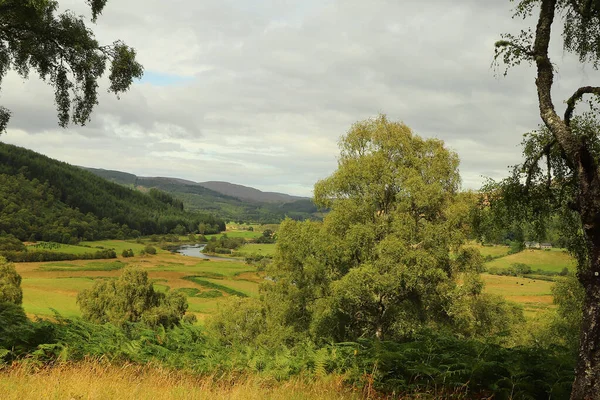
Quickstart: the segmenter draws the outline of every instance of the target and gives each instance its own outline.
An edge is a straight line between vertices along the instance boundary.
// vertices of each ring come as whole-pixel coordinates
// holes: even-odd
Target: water
[[[226,261],[239,261],[238,259],[234,259],[225,257],[211,256],[203,254],[202,251],[206,245],[202,244],[198,244],[196,245],[184,245],[179,247],[175,252],[186,256],[194,257],[204,259]]]

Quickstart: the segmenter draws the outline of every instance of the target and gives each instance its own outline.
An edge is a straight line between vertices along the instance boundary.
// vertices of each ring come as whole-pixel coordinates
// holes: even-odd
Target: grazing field
[[[202,399],[260,400],[264,399],[283,400],[303,399],[307,400],[344,399],[354,399],[365,398],[361,392],[343,384],[343,377],[331,376],[317,380],[294,378],[281,382],[255,376],[243,376],[230,379],[188,374],[154,366],[143,366],[128,364],[121,366],[115,366],[97,361],[87,361],[79,363],[67,363],[36,370],[25,364],[17,365],[4,369],[0,373],[0,398],[7,400],[72,399],[88,399],[92,400],[109,399],[121,400]]]
[[[260,254],[266,256],[274,256],[276,248],[276,244],[267,244],[249,243],[251,244],[246,244],[234,251],[234,255]]]
[[[116,278],[125,266],[136,266],[147,271],[157,291],[180,290],[188,297],[189,311],[195,314],[201,322],[218,308],[224,298],[233,295],[257,297],[260,283],[264,282],[254,266],[234,261],[205,260],[162,251],[156,255],[136,256],[131,258],[116,260],[81,260],[61,262],[29,263],[16,263],[17,271],[23,276],[24,308],[29,315],[52,316],[54,309],[65,316],[76,316],[80,314],[76,300],[77,292],[93,285],[95,279]],[[509,300],[522,304],[527,316],[553,307],[551,289],[553,282],[526,278],[483,274],[487,292],[501,295]],[[494,266],[506,268],[515,263],[524,263],[536,269],[559,272],[566,266],[573,270],[575,262],[569,255],[561,251],[526,250],[517,254],[505,255],[509,248],[502,246],[475,246],[484,254],[499,257],[487,263],[486,267]],[[98,246],[115,249],[118,253],[124,249],[132,248],[136,253],[146,245],[127,241],[111,240],[85,243],[92,247],[68,246],[72,248],[92,249]],[[276,244],[247,244],[238,249],[238,254],[251,254],[274,255]],[[244,235],[258,233],[246,231],[237,231]]]
[[[501,276],[486,274],[481,274],[485,284],[485,292],[500,295],[504,297],[508,300],[522,305],[526,316],[530,316],[553,307],[553,299],[551,289],[555,282],[536,279],[532,279],[521,277]]]
[[[96,279],[108,279],[118,277],[125,266],[136,266],[148,272],[149,277],[154,283],[156,290],[163,291],[184,289],[190,305],[189,311],[195,314],[200,321],[216,310],[222,298],[233,295],[248,296],[258,296],[258,288],[262,278],[256,273],[256,268],[243,262],[211,260],[207,261],[164,251],[156,255],[137,256],[119,260],[83,260],[56,262],[28,263],[16,263],[16,269],[23,278],[22,286],[24,292],[23,305],[28,315],[47,316],[54,316],[53,308],[62,315],[70,317],[80,315],[79,308],[76,302],[78,291],[91,287]],[[118,249],[131,248],[137,244],[124,241],[89,242],[92,247],[96,245]],[[198,277],[198,282],[184,278],[191,276]]]
[[[471,244],[467,247],[472,247],[478,249],[482,256],[485,257],[490,256],[494,258],[506,256],[510,249],[508,246],[492,245],[494,246],[483,246],[479,244]]]
[[[72,263],[66,262],[52,262],[46,263],[40,266],[40,270],[47,271],[110,271],[119,270],[127,266],[129,264],[118,260],[116,261],[98,261],[88,262],[83,265],[77,265]]]
[[[220,238],[225,233],[228,237],[235,238],[254,239],[259,237],[263,235],[261,232],[254,231],[236,230],[234,231],[227,231],[223,233],[217,234],[205,235],[205,237],[209,240],[213,237]]]
[[[63,244],[51,242],[39,242],[37,243],[28,244],[26,247],[28,251],[46,251],[64,253],[79,255],[89,253],[94,253],[100,249],[93,247]]]
[[[80,244],[92,247],[92,250],[96,250],[95,248],[101,247],[105,249],[114,249],[119,257],[124,250],[132,249],[136,255],[143,249],[145,248],[148,243],[142,243],[138,243],[134,241],[114,240],[102,240],[104,241],[82,242]],[[165,253],[166,251],[159,248],[151,243],[149,243],[154,246],[159,253]]]
[[[484,265],[488,268],[494,267],[499,268],[507,268],[517,263],[525,264],[531,267],[534,271],[538,269],[549,272],[559,273],[566,267],[571,271],[575,271],[576,263],[575,259],[566,252],[561,249],[543,250],[531,250],[527,249],[518,253],[509,255],[489,261]]]
[[[76,303],[76,296],[79,291],[93,286],[93,279],[89,278],[60,278],[56,277],[40,278],[28,278],[24,277],[22,281],[23,297],[23,306],[26,313],[33,315],[46,316],[50,316],[54,315],[53,309],[57,310],[61,315],[69,317],[80,315],[79,307]]]

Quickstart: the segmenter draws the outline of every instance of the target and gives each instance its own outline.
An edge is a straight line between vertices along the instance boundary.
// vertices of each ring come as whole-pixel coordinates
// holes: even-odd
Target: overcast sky
[[[463,187],[478,189],[484,176],[505,177],[508,166],[519,162],[521,135],[539,124],[533,69],[525,65],[510,71],[506,78],[492,68],[493,44],[502,32],[517,32],[528,23],[511,19],[511,2],[499,0],[111,0],[93,29],[102,44],[121,39],[136,49],[146,75],[118,100],[107,93],[104,81],[100,103],[87,127],[58,128],[52,89],[33,77],[26,82],[11,72],[3,80],[0,103],[14,112],[7,132],[0,139],[72,164],[130,172],[142,176],[170,176],[196,181],[219,180],[298,195],[311,195],[313,183],[335,171],[338,153],[337,142],[353,122],[384,113],[391,119],[403,121],[419,135],[441,139],[460,156]],[[598,73],[581,67],[555,45],[552,56],[559,69],[554,94],[557,107],[581,84],[598,84]],[[60,0],[61,7],[89,17],[84,0]]]

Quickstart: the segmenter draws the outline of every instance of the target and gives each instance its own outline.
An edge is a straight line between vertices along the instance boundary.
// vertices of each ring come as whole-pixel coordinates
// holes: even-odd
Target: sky
[[[512,69],[505,78],[502,70],[492,67],[494,43],[504,31],[516,33],[534,22],[511,18],[513,2],[493,0],[169,0],[109,0],[102,16],[91,27],[102,44],[120,39],[135,48],[146,74],[118,99],[108,92],[105,78],[100,85],[100,102],[87,126],[58,127],[52,88],[32,75],[26,81],[11,71],[2,81],[0,103],[13,112],[7,131],[0,140],[22,146],[75,165],[124,171],[141,176],[168,176],[197,181],[226,181],[271,191],[310,196],[314,183],[336,170],[339,138],[357,121],[384,114],[411,127],[418,136],[439,138],[460,155],[462,183],[464,189],[478,189],[486,176],[496,179],[507,176],[508,166],[521,162],[521,136],[540,124],[534,80],[535,68],[525,65]],[[564,108],[563,102],[578,87],[598,82],[600,75],[561,50],[559,31],[554,35],[551,57],[558,71],[553,95],[560,114]],[[61,9],[91,17],[84,0],[60,0]]]

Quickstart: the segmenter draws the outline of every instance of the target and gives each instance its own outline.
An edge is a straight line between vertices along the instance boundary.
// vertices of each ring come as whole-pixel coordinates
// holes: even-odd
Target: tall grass
[[[375,398],[375,394],[367,396],[360,391],[344,385],[342,377],[338,376],[316,379],[297,377],[281,382],[250,375],[231,377],[200,376],[165,368],[157,365],[146,365],[124,364],[119,366],[98,360],[87,360],[77,363],[62,363],[51,367],[35,368],[27,364],[16,364],[0,373],[0,398],[7,400],[48,399],[128,399],[135,400],[146,399],[150,400],[173,399],[230,399],[234,400],[271,399],[291,400],[296,399],[346,399]]]

